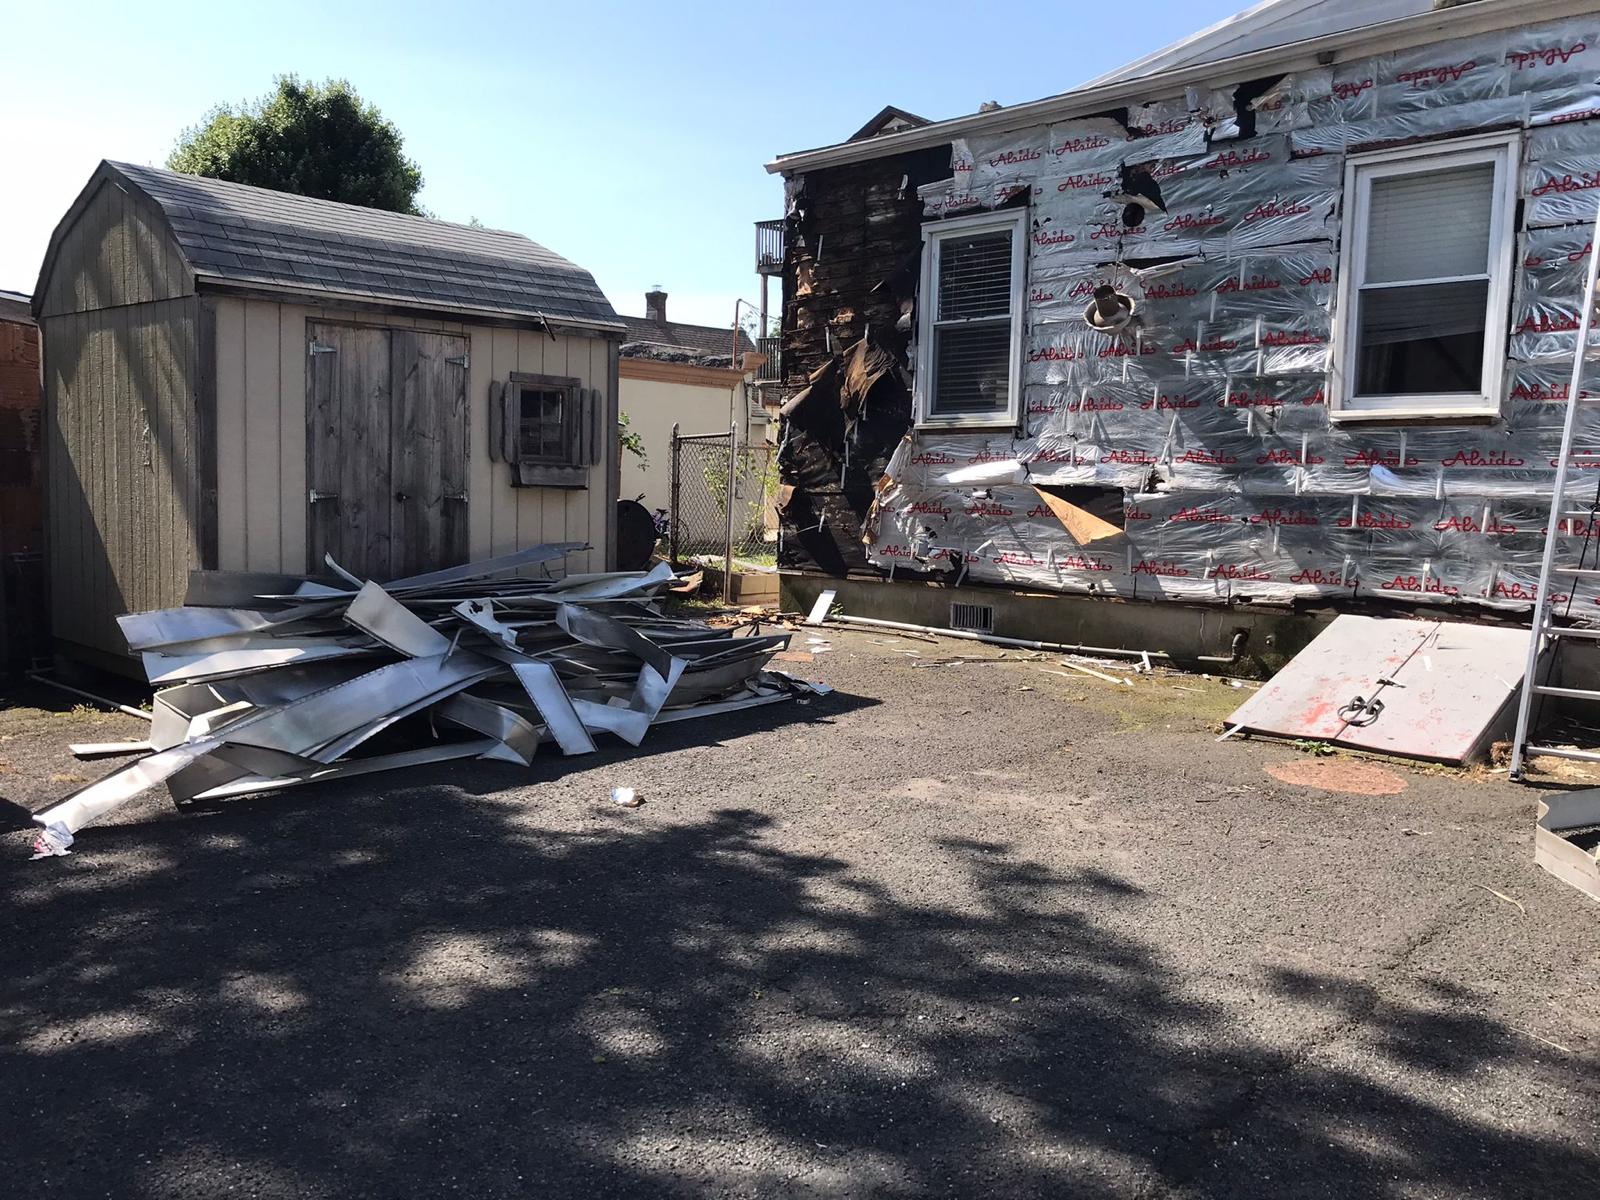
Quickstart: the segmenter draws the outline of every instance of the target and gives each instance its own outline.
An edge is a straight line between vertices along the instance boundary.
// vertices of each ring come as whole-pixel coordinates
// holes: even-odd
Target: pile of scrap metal
[[[652,725],[722,713],[828,690],[763,668],[771,656],[787,646],[789,633],[763,634],[755,624],[723,629],[664,614],[655,597],[675,579],[665,563],[647,571],[527,579],[520,573],[587,546],[563,543],[390,582],[364,582],[330,561],[335,580],[197,574],[184,607],[119,617],[129,648],[141,655],[155,693],[149,754],[38,813],[37,854],[64,853],[76,831],[162,781],[176,800],[215,799],[450,759],[487,758],[528,765],[541,741],[553,741],[563,755],[589,754],[601,732],[638,746]]]

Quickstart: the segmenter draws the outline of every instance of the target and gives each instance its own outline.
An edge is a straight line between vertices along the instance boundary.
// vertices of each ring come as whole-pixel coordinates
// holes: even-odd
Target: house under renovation
[[[1029,592],[1027,636],[1221,650],[1260,613],[1444,605],[1465,613],[1524,615],[1537,583],[1600,179],[1600,14],[1592,0],[1487,0],[1452,6],[1425,0],[1277,0],[1062,95],[783,156],[769,165],[786,183],[783,267],[783,562],[791,604],[804,603],[830,575],[857,611],[943,625],[951,598],[1002,606]],[[1587,505],[1561,522],[1558,563],[1595,565],[1596,518]],[[1577,576],[1561,598],[1575,613],[1600,603],[1600,578]],[[1600,452],[1600,408],[1579,410],[1578,449]],[[1317,627],[1277,616],[1269,623],[1290,652]]]
[[[351,206],[145,167],[103,162],[52,235],[32,303],[43,337],[49,581],[56,647],[116,667],[128,664],[117,615],[183,603],[191,570],[215,569],[295,576],[323,570],[327,556],[363,578],[385,581],[552,542],[589,545],[556,566],[603,571],[612,561],[616,505],[618,356],[625,329],[588,272],[520,235]]]

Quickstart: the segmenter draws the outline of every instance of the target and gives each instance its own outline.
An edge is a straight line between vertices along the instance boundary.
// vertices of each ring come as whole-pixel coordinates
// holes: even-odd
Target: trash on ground
[[[1541,800],[1535,834],[1535,862],[1550,873],[1596,900],[1600,900],[1600,789],[1585,789],[1558,795],[1552,793]]]
[[[611,792],[612,802],[619,807],[632,808],[640,807],[643,802],[638,796],[635,789],[628,787],[614,787]]]
[[[156,691],[148,753],[35,815],[41,854],[63,854],[77,831],[158,783],[166,783],[176,801],[209,800],[457,759],[481,758],[527,766],[543,742],[570,756],[592,752],[601,733],[638,746],[652,725],[699,718],[831,691],[764,668],[771,656],[787,648],[790,633],[763,634],[755,622],[730,629],[664,614],[657,598],[676,578],[664,562],[647,571],[550,576],[548,565],[585,546],[569,543],[538,548],[380,584],[358,580],[329,559],[330,578],[301,580],[288,594],[252,595],[248,579],[205,573],[202,605],[122,616],[118,623]]]

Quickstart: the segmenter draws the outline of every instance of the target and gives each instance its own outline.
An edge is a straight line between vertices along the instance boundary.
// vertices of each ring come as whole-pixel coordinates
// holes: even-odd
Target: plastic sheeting
[[[1013,434],[915,430],[893,459],[863,540],[875,565],[1024,587],[1211,600],[1355,595],[1520,606],[1534,596],[1600,174],[1600,18],[1586,18],[1435,45],[1282,78],[1246,107],[1256,135],[1243,139],[1232,90],[1198,91],[1130,108],[1125,124],[1106,116],[954,143],[954,178],[922,190],[930,217],[1014,203],[1029,194],[1028,296],[1022,427]],[[1523,199],[1502,419],[1489,425],[1415,423],[1403,428],[1333,424],[1326,405],[1345,148],[1510,124],[1525,127],[1519,191]],[[1088,547],[1075,544],[1034,488],[1088,486],[1123,489],[1126,533]],[[1137,329],[1115,337],[1092,329],[1082,315],[1096,285],[1109,281],[1136,300]],[[1124,217],[1130,169],[1158,191],[1160,206],[1130,228]],[[1558,561],[1574,564],[1600,528],[1580,516],[1564,522]],[[1579,411],[1578,451],[1600,455],[1600,405]],[[1600,593],[1587,579],[1569,599],[1600,605]]]

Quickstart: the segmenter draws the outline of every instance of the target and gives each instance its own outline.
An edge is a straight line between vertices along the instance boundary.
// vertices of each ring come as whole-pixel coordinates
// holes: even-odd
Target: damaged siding
[[[903,363],[911,335],[896,325],[914,298],[923,214],[918,188],[951,175],[948,146],[815,173],[790,185],[784,278],[782,358],[786,393],[806,387],[810,377],[870,331],[877,343]],[[872,506],[875,485],[911,418],[909,393],[897,378],[876,389],[873,402],[847,414],[839,408],[838,381],[822,379],[820,388],[786,416],[780,454],[781,479],[793,489],[781,513],[780,566],[838,574],[871,570],[859,534]]]
[[[1372,595],[1407,600],[1523,605],[1535,589],[1600,168],[1600,19],[1586,18],[1447,42],[1214,92],[1161,97],[1126,112],[954,143],[949,184],[923,189],[927,219],[1027,202],[1030,227],[1022,428],[1004,432],[913,431],[873,512],[853,530],[876,568],[925,571],[1026,588],[1210,601]],[[1506,358],[1501,416],[1478,425],[1434,418],[1380,426],[1330,421],[1329,382],[1346,152],[1487,130],[1521,130],[1515,271]],[[1082,546],[1070,537],[1033,485],[1121,489],[1127,535]],[[1081,315],[1096,284],[1109,283],[1136,299],[1138,324],[1115,336],[1092,330]],[[1144,165],[1161,206],[1131,228],[1107,193],[1130,190],[1125,168]],[[815,222],[833,203],[827,171],[791,183]],[[1573,518],[1565,523],[1559,561],[1576,564],[1596,529],[1594,520]],[[1600,412],[1580,410],[1578,449],[1600,450]],[[1599,588],[1583,579],[1578,602],[1595,602]],[[918,234],[906,231],[901,250],[915,253]]]

